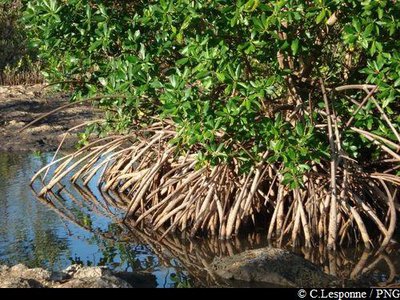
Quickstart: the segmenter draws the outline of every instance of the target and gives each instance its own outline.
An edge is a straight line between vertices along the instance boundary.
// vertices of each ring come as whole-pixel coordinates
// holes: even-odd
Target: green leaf
[[[296,132],[299,136],[303,136],[304,134],[304,127],[303,123],[299,122],[298,124],[297,122],[295,129],[296,127]]]
[[[291,44],[291,48],[293,55],[296,55],[298,51],[299,47],[299,39],[294,39],[296,40],[293,40]]]
[[[235,74],[235,78],[238,80],[240,78],[241,72],[241,68],[240,64],[236,67]]]
[[[397,79],[394,83],[394,87],[396,87],[400,86],[400,75],[398,79],[397,77]]]
[[[382,8],[379,7],[377,10],[378,15],[379,19],[382,19],[383,17],[384,12]]]
[[[361,32],[361,24],[359,20],[357,19],[353,19],[352,23],[357,32]]]
[[[138,62],[138,58],[135,56],[130,55],[126,57],[127,61],[133,64],[137,63]]]
[[[170,76],[170,82],[173,88],[176,88],[177,86],[177,79],[175,75],[171,75],[173,76]]]
[[[176,36],[177,42],[180,44],[182,44],[183,40],[183,33],[184,32],[180,31],[179,32]]]
[[[176,61],[176,65],[178,65],[178,66],[186,64],[189,60],[190,59],[186,57],[181,59],[180,59]]]
[[[368,25],[363,33],[363,37],[366,38],[370,36],[373,30],[375,25],[372,23]]]
[[[216,75],[218,79],[220,82],[224,82],[225,81],[225,77],[224,73],[218,73],[217,71]]]
[[[138,55],[140,59],[144,60],[145,58],[146,53],[145,51],[145,47],[143,43],[140,43],[140,46],[139,55]]]
[[[245,11],[248,12],[252,12],[259,6],[260,2],[259,0],[249,0],[244,6]]]
[[[316,18],[316,23],[318,24],[322,22],[322,20],[324,20],[326,14],[326,10],[324,9],[323,8]]]

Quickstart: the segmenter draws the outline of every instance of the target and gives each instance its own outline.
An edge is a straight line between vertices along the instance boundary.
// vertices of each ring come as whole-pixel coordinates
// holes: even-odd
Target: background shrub
[[[0,0],[0,84],[36,83],[41,81],[40,70],[40,65],[36,58],[36,51],[29,48],[28,45],[28,41],[25,28],[21,21],[21,17],[24,9],[22,1],[18,0]]]

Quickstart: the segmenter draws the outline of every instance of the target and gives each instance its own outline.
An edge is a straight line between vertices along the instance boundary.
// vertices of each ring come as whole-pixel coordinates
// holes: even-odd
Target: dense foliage
[[[331,181],[324,181],[323,188],[330,187],[332,195],[330,224],[336,220],[336,173],[342,167],[348,172],[355,170],[363,172],[383,171],[382,166],[373,162],[380,160],[391,161],[390,174],[396,175],[398,166],[400,71],[400,2],[390,0],[330,0],[230,1],[220,0],[102,1],[74,0],[68,1],[43,0],[28,1],[25,18],[33,42],[48,65],[45,75],[50,82],[58,82],[60,87],[73,91],[73,100],[102,95],[96,104],[106,109],[106,122],[92,125],[86,133],[128,132],[149,126],[160,119],[172,120],[177,134],[171,140],[180,152],[196,153],[199,165],[234,165],[239,172],[246,173],[258,163],[266,161],[279,176],[279,183],[292,189],[303,187],[305,177],[319,176],[330,168]],[[351,211],[350,207],[341,204],[344,211]]]
[[[74,87],[74,99],[96,95],[122,94],[122,99],[102,99],[99,104],[109,110],[107,129],[125,130],[134,122],[149,123],[154,114],[173,119],[180,130],[175,142],[184,147],[197,147],[200,159],[216,164],[236,158],[245,164],[260,160],[260,153],[271,150],[268,160],[284,162],[287,182],[295,186],[299,174],[310,168],[310,162],[328,156],[329,144],[325,130],[316,128],[313,124],[322,122],[319,110],[325,107],[318,78],[322,77],[329,89],[352,83],[370,83],[379,85],[378,101],[398,129],[399,117],[396,113],[400,82],[399,21],[395,19],[400,12],[400,3],[393,1],[233,1],[95,1],[30,1],[26,15],[29,30],[49,67],[46,73],[48,80],[65,82],[62,87]],[[354,126],[391,139],[395,138],[385,122],[375,115],[376,105],[369,103],[355,115]],[[367,160],[376,154],[372,145],[349,129],[342,133],[343,148],[353,159],[365,154]],[[357,93],[336,95],[332,104],[339,115],[340,127],[354,114],[358,105],[355,101]],[[292,112],[292,122],[286,117]]]

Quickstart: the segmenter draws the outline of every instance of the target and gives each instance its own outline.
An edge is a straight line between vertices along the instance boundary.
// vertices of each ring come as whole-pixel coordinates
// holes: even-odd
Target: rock
[[[25,122],[15,121],[17,120],[11,120],[9,123],[10,126],[19,127],[23,127],[25,124]]]
[[[74,273],[73,278],[76,279],[95,278],[98,278],[106,276],[112,276],[112,274],[110,270],[104,267],[83,267],[81,268],[80,268]]]
[[[113,273],[108,268],[104,267],[84,267],[77,265],[71,265],[61,273],[67,274],[66,275],[71,278],[71,279],[64,283],[57,284],[53,287],[58,288],[121,288],[133,288],[130,284],[123,280],[113,275]]]
[[[9,269],[9,272],[11,276],[18,277],[26,279],[32,279],[41,282],[50,280],[51,274],[50,272],[41,268],[34,268],[30,269],[24,265],[23,264],[19,264],[14,266]]]
[[[57,288],[132,288],[132,286],[126,282],[114,276],[104,276],[102,277],[89,277],[77,278],[73,278],[65,283],[61,284],[57,284],[52,287]]]
[[[119,272],[114,273],[106,267],[84,267],[77,265],[72,265],[60,272],[50,272],[41,268],[29,268],[21,264],[11,267],[0,265],[0,288],[89,288],[122,288],[143,287],[141,286],[150,287],[156,285],[156,279],[154,275],[148,274],[144,274],[133,272]]]
[[[41,283],[36,281],[32,279],[28,279],[13,277],[4,277],[0,276],[0,288],[42,288],[44,287]]]
[[[62,271],[62,273],[66,274],[68,277],[72,277],[78,270],[82,268],[82,266],[77,264],[74,264],[67,267],[67,268]]]
[[[50,281],[59,282],[64,281],[71,278],[68,274],[63,271],[61,272],[53,272],[51,275],[50,279],[49,279]]]
[[[51,277],[48,271],[38,268],[32,269],[28,269],[25,265],[19,264],[10,268],[6,266],[0,266],[0,288],[39,288],[46,287],[46,284],[42,284]]]
[[[10,268],[8,266],[4,265],[0,265],[0,272],[3,272],[8,270]]]
[[[230,279],[251,282],[262,282],[280,286],[293,287],[323,287],[330,286],[336,278],[326,274],[320,270],[317,266],[297,255],[286,250],[269,247],[259,249],[246,251],[240,254],[229,257],[215,258],[211,266],[217,275],[225,279]]]
[[[141,273],[133,272],[114,272],[113,275],[125,281],[135,288],[155,288],[157,287],[157,283],[156,276],[150,273],[140,272]]]

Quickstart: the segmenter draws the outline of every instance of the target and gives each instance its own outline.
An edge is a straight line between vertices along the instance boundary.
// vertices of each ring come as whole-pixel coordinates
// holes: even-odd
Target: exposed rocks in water
[[[46,270],[39,268],[28,269],[25,265],[19,264],[12,267],[0,266],[0,288],[36,288],[47,287],[46,283],[51,281],[51,274]]]
[[[334,285],[337,280],[336,278],[325,273],[318,267],[310,262],[299,256],[286,250],[269,247],[259,249],[246,251],[234,256],[218,258],[214,259],[212,266],[216,274],[225,279],[229,279],[250,282],[258,282],[267,283],[273,285],[289,287],[326,287]]]
[[[122,288],[145,287],[156,287],[156,280],[154,275],[146,273],[114,272],[104,267],[83,267],[79,265],[73,265],[60,272],[50,272],[41,268],[34,268],[30,269],[24,265],[19,264],[12,267],[0,266],[0,288]]]

